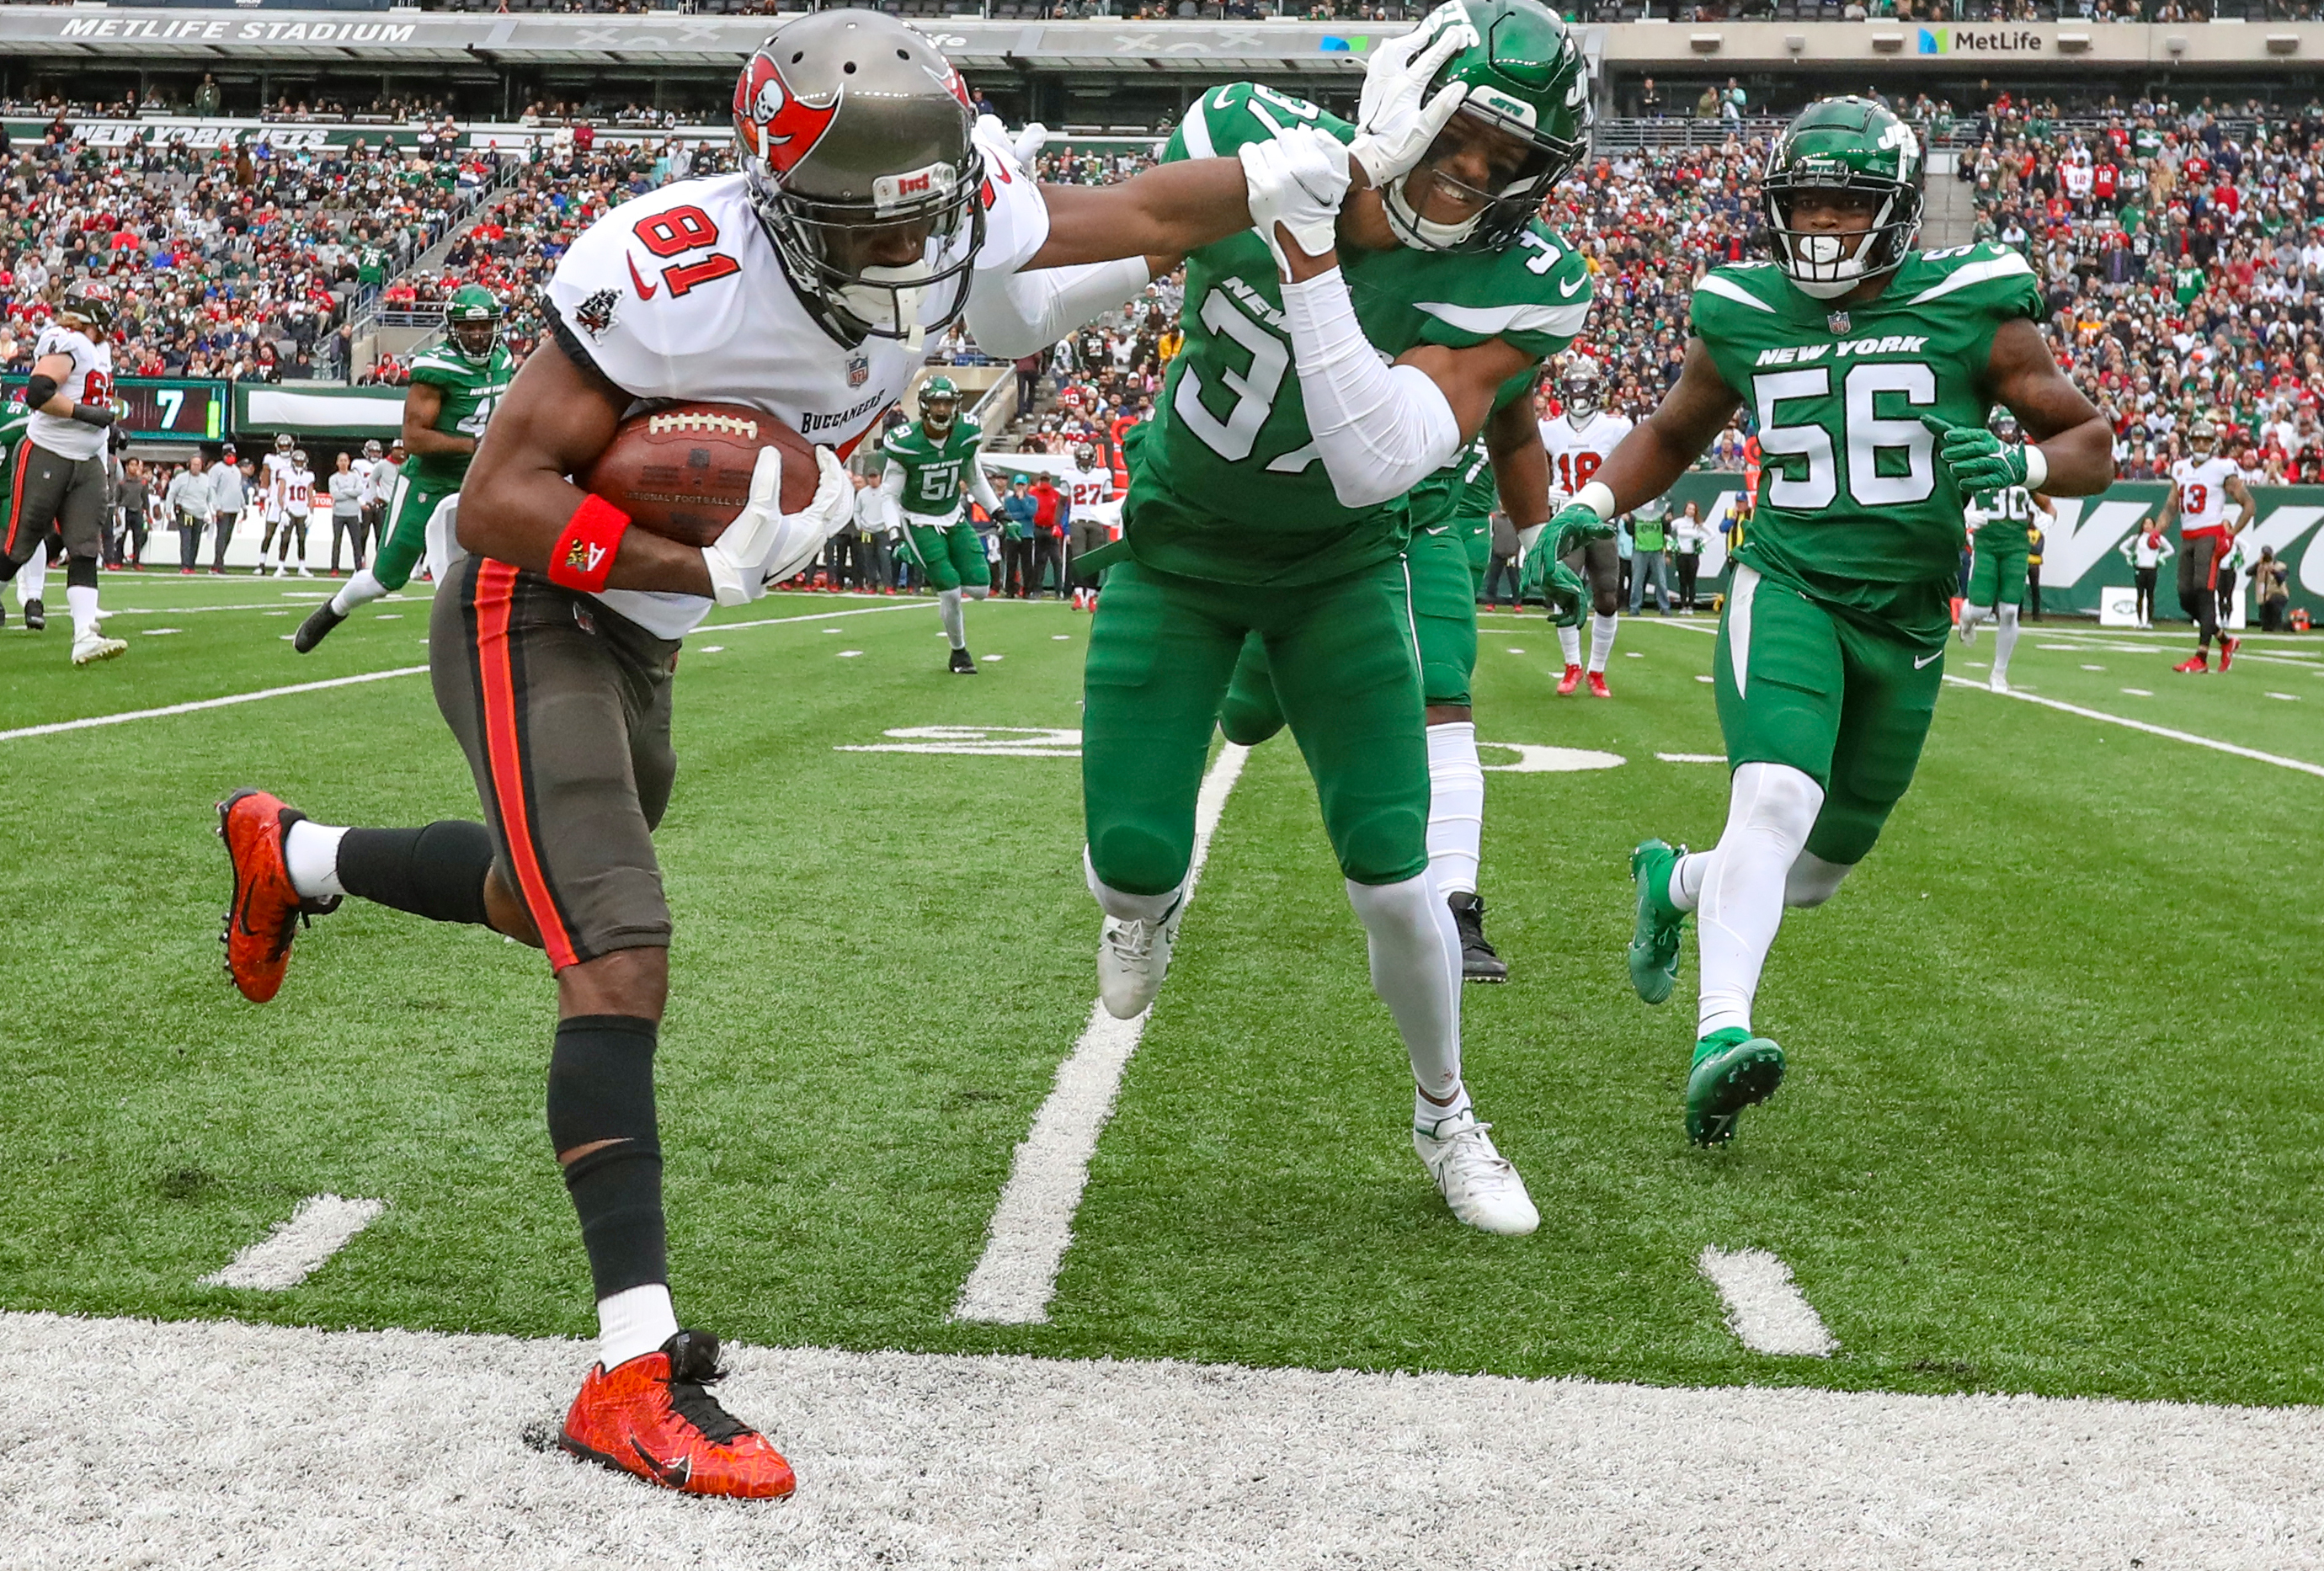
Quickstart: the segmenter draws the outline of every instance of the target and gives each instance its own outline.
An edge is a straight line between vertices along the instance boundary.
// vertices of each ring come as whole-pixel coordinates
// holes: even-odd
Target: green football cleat
[[[1698,1043],[1687,1086],[1685,1124],[1689,1141],[1702,1147],[1724,1144],[1732,1139],[1740,1110],[1769,1099],[1781,1084],[1785,1068],[1783,1051],[1775,1042],[1731,1026],[1713,1033]]]
[[[1669,901],[1670,880],[1683,847],[1675,848],[1658,839],[1648,839],[1638,845],[1630,857],[1630,870],[1637,887],[1637,913],[1633,936],[1627,952],[1631,982],[1639,998],[1651,1006],[1667,1001],[1675,987],[1682,930],[1686,914]]]

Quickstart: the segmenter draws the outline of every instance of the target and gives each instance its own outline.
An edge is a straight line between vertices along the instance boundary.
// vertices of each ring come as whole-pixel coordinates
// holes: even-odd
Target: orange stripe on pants
[[[495,804],[521,893],[555,971],[578,963],[578,957],[540,866],[530,821],[518,729],[517,697],[509,636],[518,569],[499,561],[485,561],[476,574],[475,594],[477,625],[476,654],[484,696],[484,741]]]

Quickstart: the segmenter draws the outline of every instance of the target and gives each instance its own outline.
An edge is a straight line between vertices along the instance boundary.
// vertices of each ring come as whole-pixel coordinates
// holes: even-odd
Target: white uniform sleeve
[[[1001,502],[981,463],[971,463],[967,477],[969,494],[977,503],[984,508],[989,515],[997,520],[1001,515]]]
[[[983,167],[980,198],[985,206],[983,244],[975,261],[979,273],[1012,273],[1030,261],[1047,243],[1050,233],[1048,211],[1031,176],[1018,165],[1009,134],[997,117],[980,116],[972,138]]]
[[[701,397],[705,363],[741,336],[745,306],[740,290],[697,286],[681,294],[659,273],[664,262],[648,253],[635,233],[640,224],[650,220],[651,204],[677,201],[666,192],[609,210],[585,230],[556,268],[546,291],[566,333],[613,383],[640,400]],[[736,222],[717,194],[697,191],[698,206],[724,226]],[[651,292],[641,299],[641,284]]]
[[[1076,329],[1134,299],[1150,280],[1143,256],[1108,262],[1016,272],[979,272],[965,311],[966,323],[979,347],[988,355],[1014,361],[1062,340]]]
[[[1444,394],[1426,374],[1413,367],[1388,365],[1361,333],[1342,272],[1336,268],[1314,279],[1284,285],[1282,294],[1311,431],[1339,502],[1351,509],[1374,506],[1405,494],[1422,479],[1450,463],[1462,445],[1458,422]]]
[[[906,485],[906,473],[902,466],[891,459],[887,461],[879,490],[892,501],[899,502]]]

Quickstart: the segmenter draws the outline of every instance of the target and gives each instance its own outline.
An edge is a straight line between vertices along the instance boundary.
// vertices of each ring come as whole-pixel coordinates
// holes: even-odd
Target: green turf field
[[[1258,749],[1228,804],[1173,972],[1100,1144],[1048,1325],[1001,1329],[948,1321],[1019,1141],[1091,1008],[1097,914],[1081,885],[1078,764],[1069,757],[844,750],[926,726],[1074,729],[1087,617],[1054,604],[971,607],[976,679],[947,676],[933,603],[786,595],[728,613],[689,642],[678,692],[678,791],[659,840],[679,931],[659,1083],[680,1316],[747,1341],[1932,1391],[1978,1389],[2275,1403],[2324,1401],[2324,1078],[2316,1073],[2324,923],[2306,893],[2324,777],[1963,687],[1948,688],[1917,785],[1874,857],[1831,905],[1787,922],[1762,987],[1758,1024],[1790,1051],[1792,1079],[1723,1152],[1685,1146],[1678,1101],[1692,1039],[1692,943],[1673,1006],[1643,1008],[1626,984],[1627,849],[1646,832],[1707,845],[1723,816],[1724,770],[1656,755],[1717,753],[1707,629],[1626,620],[1611,672],[1618,702],[1554,698],[1556,640],[1539,620],[1486,618],[1476,694],[1484,740],[1618,754],[1618,767],[1490,775],[1484,883],[1513,985],[1468,992],[1470,1084],[1545,1217],[1530,1239],[1489,1239],[1452,1223],[1408,1147],[1409,1079],[1287,738]],[[281,998],[250,1006],[224,978],[217,934],[227,881],[210,804],[237,784],[264,784],[325,822],[407,823],[476,812],[466,768],[418,675],[0,743],[14,812],[0,879],[16,937],[0,1025],[0,1139],[15,1175],[0,1199],[0,1308],[548,1334],[593,1330],[584,1260],[540,1121],[552,994],[539,956],[492,936],[350,905],[302,936]],[[0,633],[0,730],[420,666],[425,586],[355,618],[309,659],[280,641],[329,585],[148,574],[105,580],[125,659],[73,672],[64,630]],[[2324,760],[2324,640],[2256,640],[2228,676],[2174,677],[2183,639],[2030,626],[2012,674],[2022,692],[2315,765]],[[1842,1347],[1828,1361],[1744,1352],[1692,1262],[1706,1244],[1778,1253]],[[300,1288],[275,1295],[195,1285],[312,1193],[383,1198],[387,1213]],[[1947,669],[1981,681],[1990,631]]]

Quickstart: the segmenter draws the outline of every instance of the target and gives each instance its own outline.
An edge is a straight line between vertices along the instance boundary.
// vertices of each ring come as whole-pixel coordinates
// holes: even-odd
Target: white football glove
[[[1021,170],[1028,173],[1034,170],[1036,158],[1044,151],[1049,134],[1048,128],[1036,120],[1028,124],[1017,135],[1011,144],[1012,152]]]
[[[1373,188],[1381,189],[1418,163],[1436,136],[1466,98],[1466,84],[1449,84],[1432,98],[1423,98],[1433,78],[1452,55],[1480,41],[1456,0],[1434,10],[1409,32],[1372,50],[1368,60],[1360,104],[1359,131],[1347,151],[1366,173]],[[1444,30],[1433,44],[1426,41],[1440,23]]]
[[[787,515],[779,512],[783,459],[775,446],[761,447],[752,475],[748,503],[715,542],[701,549],[716,602],[732,607],[761,599],[770,583],[788,578],[815,556],[829,535],[853,519],[853,506],[844,471],[829,448],[816,448],[819,474],[816,494],[805,510]]]
[[[1238,152],[1246,172],[1248,203],[1255,228],[1273,253],[1285,279],[1291,270],[1275,234],[1278,222],[1289,231],[1294,243],[1308,256],[1320,256],[1334,248],[1336,217],[1351,179],[1350,156],[1346,147],[1328,133],[1314,127],[1297,126],[1287,129],[1274,140],[1244,143]]]

